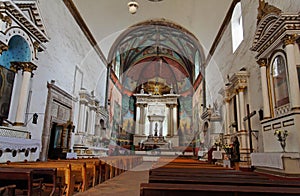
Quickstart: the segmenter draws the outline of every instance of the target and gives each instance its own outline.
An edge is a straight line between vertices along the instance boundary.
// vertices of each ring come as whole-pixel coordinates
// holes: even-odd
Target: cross
[[[253,117],[256,113],[256,111],[254,111],[250,113],[249,104],[247,104],[247,116],[243,118],[244,121],[248,120],[249,137],[250,151],[251,154],[253,151],[252,141],[252,137],[251,122],[251,117]]]

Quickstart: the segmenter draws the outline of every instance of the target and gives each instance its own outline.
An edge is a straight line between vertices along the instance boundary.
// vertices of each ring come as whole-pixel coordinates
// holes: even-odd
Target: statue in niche
[[[157,131],[158,133],[158,125],[159,124],[155,123],[154,136],[158,136]]]

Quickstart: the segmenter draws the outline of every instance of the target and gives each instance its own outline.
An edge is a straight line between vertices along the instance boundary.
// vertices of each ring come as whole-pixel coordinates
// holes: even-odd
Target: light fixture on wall
[[[129,2],[128,5],[129,12],[132,14],[135,14],[136,13],[139,6],[139,4],[134,0],[133,0]],[[147,0],[153,2],[159,2],[164,0]]]
[[[131,14],[135,14],[138,8],[139,4],[138,3],[134,1],[130,1],[128,4],[129,11]]]

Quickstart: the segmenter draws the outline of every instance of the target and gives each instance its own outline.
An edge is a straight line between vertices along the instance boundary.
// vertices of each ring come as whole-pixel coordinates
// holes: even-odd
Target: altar
[[[300,175],[300,154],[298,153],[293,153],[281,152],[283,153],[277,152],[269,152],[265,153],[253,153],[249,156],[251,156],[251,164],[256,170],[274,173],[287,175],[294,174]]]
[[[147,94],[142,92],[138,94],[133,94],[136,98],[136,111],[134,145],[150,145],[158,147],[168,148],[172,146],[179,146],[178,126],[177,107],[178,105],[177,100],[180,95],[172,93],[160,95],[154,94]]]

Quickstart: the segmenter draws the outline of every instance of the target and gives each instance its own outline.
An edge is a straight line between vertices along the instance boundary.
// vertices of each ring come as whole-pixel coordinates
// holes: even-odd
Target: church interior
[[[114,184],[109,185],[109,181],[116,179],[122,184],[133,178],[137,181],[133,193],[125,192],[121,195],[179,195],[187,193],[191,195],[300,195],[300,0],[294,0],[88,0],[0,0],[0,195],[102,195],[116,194]],[[134,173],[135,167],[147,173]]]

